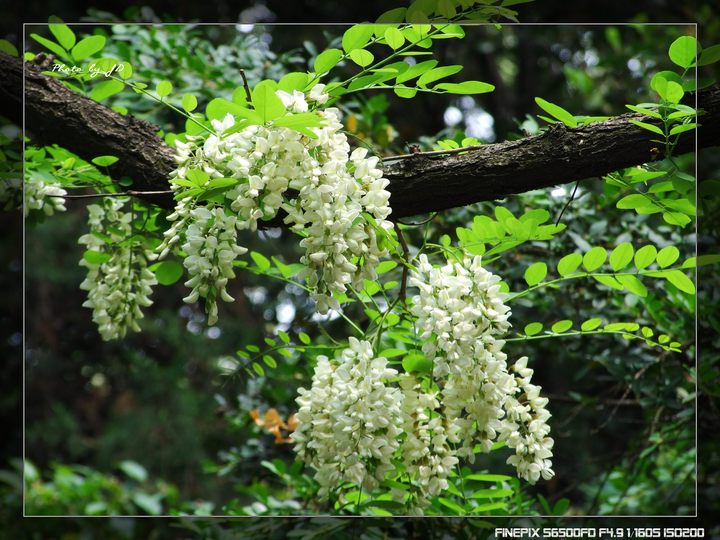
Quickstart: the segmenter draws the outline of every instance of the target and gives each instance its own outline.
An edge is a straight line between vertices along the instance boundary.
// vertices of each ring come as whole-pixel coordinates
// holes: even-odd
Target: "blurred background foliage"
[[[283,329],[296,341],[302,331],[314,339],[320,332],[342,333],[341,321],[317,321],[306,298],[293,288],[240,271],[230,290],[237,302],[225,305],[217,326],[207,327],[202,309],[180,303],[182,284],[156,290],[142,333],[118,343],[102,343],[82,302],[79,236],[85,228],[85,202],[69,202],[67,213],[27,230],[25,246],[26,417],[25,421],[27,514],[303,514],[302,497],[314,485],[293,463],[293,451],[251,417],[253,410],[263,419],[272,406],[283,420],[292,415],[297,387],[309,379],[309,366],[297,355],[278,359],[267,378],[233,369],[243,361],[235,353]],[[696,343],[695,305],[672,287],[655,287],[646,299],[607,291],[581,279],[558,290],[527,297],[513,305],[514,321],[584,320],[600,313],[607,320],[634,320],[668,334],[685,345],[683,354],[664,353],[607,336],[555,339],[508,346],[511,357],[528,354],[552,406],[556,479],[521,493],[530,514],[600,515],[691,515],[710,515],[718,501],[720,447],[714,436],[720,427],[718,407],[718,279],[713,267],[700,268]],[[355,137],[387,154],[406,152],[408,143],[430,149],[438,138],[472,136],[489,143],[535,133],[544,125],[533,97],[542,96],[576,114],[613,115],[624,113],[624,104],[647,101],[651,74],[668,67],[666,46],[688,27],[639,25],[633,26],[482,26],[438,53],[441,61],[464,64],[463,76],[496,84],[496,91],[478,98],[423,95],[409,101],[378,93],[344,102],[346,127]],[[306,67],[313,54],[337,40],[341,27],[249,25],[253,23],[296,20],[321,20],[329,14],[320,7],[267,3],[243,9],[218,4],[218,19],[242,24],[224,26],[115,24],[99,29],[110,38],[105,51],[132,63],[139,81],[172,80],[178,95],[190,91],[205,103],[214,97],[228,97],[240,83],[239,69],[244,69],[251,83]],[[614,210],[613,196],[597,178],[583,182],[561,218],[568,231],[548,242],[535,242],[498,260],[492,267],[515,289],[521,288],[524,267],[540,259],[551,265],[564,254],[593,245],[613,245],[626,241],[685,246],[686,255],[716,249],[720,233],[716,220],[720,159],[712,149],[699,153],[698,174],[704,212],[699,231],[670,226],[655,217]],[[707,20],[699,39],[708,46],[720,32],[708,8],[668,2],[612,3],[603,20],[668,21]],[[54,11],[69,21],[81,19],[117,23],[208,18],[190,7],[170,18],[164,8],[94,9],[78,2]],[[348,534],[346,521],[317,519],[259,521],[243,529],[247,537],[282,537],[291,522],[298,537],[312,534]],[[167,132],[182,129],[173,113],[126,90],[108,103],[151,121]],[[408,234],[418,244],[424,234],[451,234],[478,214],[492,214],[492,202],[446,212]],[[546,208],[555,220],[569,199],[571,186],[519,195],[502,203],[516,214],[531,208]],[[248,248],[292,262],[298,259],[294,238],[280,230],[242,238]],[[413,531],[414,525],[378,521],[364,532],[370,538],[434,534],[446,530],[482,537],[484,528],[471,532],[439,520],[428,528]],[[93,525],[109,538],[163,538],[166,533],[143,520],[116,519]],[[16,288],[7,297],[2,327],[13,330],[3,345],[7,358],[17,358],[23,345],[16,318],[23,302]],[[8,461],[1,477],[4,519],[20,507],[21,464]],[[540,2],[521,13],[520,20],[584,20],[574,9]],[[3,374],[2,412],[18,412],[20,364],[11,361]],[[177,521],[175,531],[215,538],[234,534],[219,522]],[[21,241],[3,243],[4,280],[22,275]],[[349,5],[332,20],[360,20],[389,6]],[[19,455],[20,439],[17,428],[0,442],[7,457]],[[494,453],[480,467],[507,474],[504,460]],[[70,537],[91,526],[70,521],[66,526]],[[695,401],[695,359],[700,351],[699,396]],[[701,493],[695,493],[695,460],[699,452]],[[700,448],[695,447],[695,409],[699,409]],[[3,214],[5,229],[18,224],[19,216]],[[692,173],[694,156],[683,156],[681,166]]]

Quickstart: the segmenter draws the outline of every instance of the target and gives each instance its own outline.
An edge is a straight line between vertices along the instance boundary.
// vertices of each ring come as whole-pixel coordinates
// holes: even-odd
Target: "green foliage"
[[[433,371],[407,310],[406,273],[415,260],[408,254],[424,251],[454,260],[464,254],[483,255],[483,263],[500,267],[513,305],[522,315],[514,327],[524,329],[506,340],[519,348],[530,342],[539,352],[548,339],[581,337],[583,345],[596,333],[601,343],[585,364],[601,364],[603,378],[626,386],[647,401],[653,390],[634,382],[635,373],[616,364],[627,361],[627,366],[649,366],[669,357],[674,382],[676,353],[688,354],[685,320],[677,314],[690,312],[696,287],[685,271],[717,260],[687,258],[686,247],[675,230],[690,224],[696,213],[692,195],[695,185],[684,164],[670,157],[680,134],[695,129],[695,110],[679,103],[684,96],[685,73],[660,72],[651,84],[660,102],[627,106],[647,118],[633,122],[657,136],[666,159],[606,176],[604,194],[588,192],[595,206],[577,203],[563,223],[552,224],[547,197],[535,194],[502,203],[484,205],[414,227],[399,227],[411,242],[412,251],[404,252],[397,232],[385,231],[380,239],[391,247],[391,257],[377,266],[378,279],[337,297],[344,307],[335,320],[317,321],[304,312],[283,328],[269,316],[260,336],[243,336],[235,356],[214,357],[225,385],[251,381],[239,397],[239,404],[217,397],[228,424],[239,431],[237,446],[221,454],[219,465],[205,463],[206,470],[237,482],[237,495],[222,506],[222,513],[234,515],[268,515],[329,511],[339,514],[394,515],[404,508],[388,494],[392,489],[409,492],[411,477],[388,478],[376,492],[364,492],[352,485],[342,485],[327,507],[316,502],[318,485],[285,450],[264,444],[262,436],[249,436],[248,410],[264,403],[281,403],[288,418],[293,408],[293,390],[310,376],[308,368],[319,354],[332,356],[350,332],[372,339],[377,353],[388,358],[395,368],[426,376]],[[164,103],[166,112],[182,116],[186,133],[171,135],[178,138],[212,132],[211,120],[221,120],[229,113],[237,120],[235,131],[255,123],[289,127],[311,137],[320,120],[316,112],[288,113],[274,90],[307,92],[324,80],[334,101],[342,99],[358,125],[347,130],[371,141],[391,140],[385,95],[363,101],[361,91],[392,88],[399,97],[410,98],[421,92],[469,95],[491,91],[492,85],[478,81],[440,82],[460,72],[462,65],[439,65],[436,59],[404,63],[403,56],[424,57],[438,39],[461,39],[466,31],[454,24],[422,22],[438,19],[462,20],[473,13],[461,2],[415,2],[409,9],[392,10],[374,25],[353,25],[330,47],[309,60],[313,71],[252,79],[250,100],[244,86],[220,78],[217,91],[184,83],[205,78],[213,68],[192,63],[187,52],[180,55],[189,77],[175,77],[169,68],[153,70],[133,61],[135,82],[117,74],[95,83],[89,93],[93,99],[127,103],[134,114],[143,97]],[[546,513],[560,516],[569,510],[570,501],[532,497],[516,478],[485,471],[503,471],[504,451],[499,446],[472,467],[460,467],[451,474],[447,492],[431,501],[428,514],[461,516]],[[689,474],[680,444],[675,448],[654,434],[637,475],[631,479],[614,469],[605,486],[587,482],[587,493],[600,493],[601,512],[632,511],[649,502],[658,484],[667,485],[675,474]],[[109,178],[63,150],[29,148],[29,174],[54,176],[66,186],[81,186],[81,179],[97,189],[115,189]],[[243,278],[278,282],[278,293],[302,296],[308,289],[298,277],[306,265],[284,262],[274,244],[255,249],[235,267],[244,270]],[[123,47],[101,36],[80,37],[59,22],[49,26],[58,43],[33,35],[36,41],[76,62],[116,47],[119,58],[134,59],[143,47]],[[174,183],[182,188],[176,198],[192,195],[199,201],[211,200],[237,185],[238,179],[213,177],[196,168]],[[131,495],[112,491],[119,512],[139,510],[150,514],[178,506],[159,488],[140,492],[123,486]],[[136,230],[154,243],[165,228],[164,214],[137,205]],[[166,50],[181,31],[125,28],[119,33],[148,45],[151,36]],[[84,483],[112,486],[113,482],[86,469],[57,472],[44,488],[49,494],[74,474]],[[670,46],[669,59],[685,70],[694,64],[699,47],[682,37]],[[573,128],[590,120],[537,97],[535,103],[555,120]],[[151,266],[160,284],[170,286],[182,278],[183,265],[169,260]],[[147,472],[128,460],[119,464],[128,484],[148,485]],[[604,204],[608,222],[601,238],[592,242],[581,227],[598,217]],[[459,150],[479,144],[479,140],[462,135],[438,141],[438,150]],[[577,294],[577,306],[566,314],[555,290],[562,285]],[[612,209],[635,211],[627,220],[661,214],[665,224],[640,220],[623,224]],[[597,376],[599,368],[582,366],[571,382]],[[82,257],[100,265],[106,254],[87,250]],[[100,167],[111,166],[117,158],[102,155],[91,162]],[[712,47],[701,51],[698,64],[718,56]],[[553,350],[553,356],[573,355],[575,344]],[[596,295],[587,277],[611,290]],[[607,32],[613,48],[623,47],[619,34]],[[492,5],[483,17],[506,14],[501,8]],[[646,245],[636,248],[632,238],[648,238]],[[685,388],[668,381],[661,389]],[[543,287],[546,295],[525,296]],[[574,393],[581,404],[593,399]],[[136,92],[122,93],[126,84]],[[643,411],[654,412],[643,400]]]

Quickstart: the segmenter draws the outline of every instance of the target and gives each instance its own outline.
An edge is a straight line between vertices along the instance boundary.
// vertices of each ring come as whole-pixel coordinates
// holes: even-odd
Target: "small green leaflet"
[[[353,49],[349,54],[350,59],[358,65],[362,67],[365,67],[369,65],[373,62],[374,58],[373,54],[368,51],[364,49]]]
[[[583,257],[583,265],[588,272],[592,272],[604,264],[606,260],[607,256],[607,251],[603,247],[597,246],[590,249]]]
[[[125,84],[115,79],[108,79],[100,82],[94,86],[90,93],[91,99],[98,101],[100,101],[118,93],[123,90]]]
[[[539,107],[552,116],[566,125],[573,128],[577,126],[577,121],[572,114],[563,108],[547,101],[539,97],[535,97],[535,101]]]
[[[432,89],[437,90],[444,90],[449,93],[458,94],[476,94],[492,92],[495,88],[494,85],[479,81],[465,81],[461,83],[442,83],[437,85]]]
[[[317,56],[314,62],[314,69],[317,74],[325,73],[331,70],[339,62],[343,55],[342,51],[338,49],[332,48],[324,51]]]
[[[197,107],[198,103],[197,99],[194,95],[190,94],[185,94],[182,99],[182,105],[183,109],[187,112],[191,112]]]
[[[368,42],[372,36],[374,31],[373,25],[365,24],[359,24],[351,27],[343,34],[342,41],[342,46],[346,53],[350,53],[352,50],[363,48]]]
[[[260,253],[255,251],[251,251],[250,256],[257,266],[260,272],[264,272],[271,268],[271,263],[269,259]]]
[[[105,167],[112,165],[118,161],[119,161],[119,157],[107,155],[105,156],[100,156],[96,157],[91,160],[92,163],[98,166]]]
[[[90,36],[83,39],[72,48],[72,56],[74,60],[79,61],[89,57],[100,51],[105,47],[106,40],[105,36],[96,35]]]
[[[69,50],[76,44],[76,37],[74,33],[67,25],[63,24],[61,20],[56,17],[51,17],[49,28],[52,34],[54,35],[58,42],[64,49]]]
[[[677,65],[686,69],[692,66],[695,62],[698,49],[698,42],[693,36],[681,36],[674,41],[670,46],[668,52],[671,61]]]
[[[275,92],[276,84],[274,81],[267,80],[259,83],[252,92],[252,103],[255,110],[260,116],[262,122],[265,123],[284,115],[286,111],[285,106]]]
[[[626,267],[633,258],[634,250],[633,246],[628,242],[624,242],[617,246],[611,253],[609,261],[612,268],[616,272]]]
[[[183,274],[183,265],[176,261],[166,260],[148,267],[153,272],[154,272],[159,284],[164,285],[171,285],[177,282]]]
[[[396,27],[390,27],[385,30],[384,35],[386,43],[394,50],[399,49],[403,44],[405,40],[403,35]]]
[[[156,88],[156,92],[160,98],[162,98],[170,94],[173,88],[172,84],[168,81],[162,81],[157,84]]]
[[[529,286],[533,286],[539,283],[544,279],[547,274],[547,267],[546,263],[542,262],[536,262],[526,269],[524,276],[525,280]]]

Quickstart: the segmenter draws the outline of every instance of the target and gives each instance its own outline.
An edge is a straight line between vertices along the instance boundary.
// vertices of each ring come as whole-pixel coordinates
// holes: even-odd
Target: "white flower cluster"
[[[28,178],[24,184],[24,214],[26,218],[31,210],[39,210],[48,216],[52,216],[55,212],[66,211],[64,195],[67,195],[67,191],[58,185],[35,178]]]
[[[400,384],[404,392],[403,411],[405,416],[404,427],[407,436],[403,445],[402,456],[407,472],[414,476],[421,496],[418,500],[420,506],[429,503],[429,497],[436,496],[448,488],[447,477],[459,461],[451,447],[447,420],[441,411],[437,393],[423,390],[420,381],[410,374],[405,374],[401,379]]]
[[[234,133],[225,133],[236,124],[230,113],[221,121],[212,121],[216,133],[201,142],[189,137],[188,143],[176,142],[178,167],[174,174],[177,179],[186,180],[189,170],[200,169],[213,178],[231,178],[239,180],[237,185],[225,192],[228,206],[237,214],[236,228],[256,230],[259,219],[272,219],[281,209],[288,214],[284,221],[305,238],[300,242],[305,251],[302,262],[308,267],[302,276],[312,290],[319,313],[326,313],[330,308],[339,309],[339,304],[332,294],[345,292],[348,284],[360,285],[364,278],[375,279],[375,265],[386,252],[378,246],[377,228],[389,228],[389,194],[376,157],[366,158],[366,149],[357,149],[351,153],[337,109],[331,108],[317,112],[323,118],[323,126],[311,128],[317,137],[311,138],[287,127],[251,125]],[[307,112],[311,102],[324,103],[328,98],[321,85],[316,85],[306,96],[300,92],[276,92],[290,112]],[[175,221],[160,248],[163,256],[179,241],[179,235],[193,220],[190,211],[191,202],[185,199],[168,219]],[[363,216],[363,211],[373,216],[375,223],[369,223]]]
[[[517,469],[518,475],[531,483],[554,476],[551,463],[553,440],[549,435],[547,399],[540,397],[540,387],[531,384],[532,373],[524,356],[508,369],[507,356],[502,350],[505,342],[498,337],[509,329],[509,308],[504,304],[498,277],[483,269],[479,256],[435,269],[423,254],[409,282],[420,289],[420,294],[414,297],[410,310],[416,318],[415,326],[422,329],[423,351],[433,364],[431,379],[407,372],[397,377],[399,388],[394,388],[385,382],[398,372],[388,369],[386,358],[374,358],[370,343],[351,338],[337,365],[323,356],[319,357],[311,389],[299,389],[299,426],[293,436],[299,456],[316,469],[323,497],[346,481],[372,489],[386,472],[394,471],[393,452],[413,485],[411,490],[392,490],[393,496],[410,505],[411,511],[421,513],[431,498],[448,489],[448,478],[461,457],[474,463],[476,446],[489,453],[495,441],[503,441],[516,452],[506,461]],[[368,457],[374,457],[372,475],[368,475]]]
[[[88,298],[82,305],[93,309],[93,320],[97,325],[102,339],[109,340],[124,337],[128,330],[139,331],[138,321],[144,316],[140,308],[153,304],[150,298],[152,288],[157,282],[155,275],[146,267],[151,251],[140,244],[126,241],[132,236],[131,213],[122,211],[127,200],[105,197],[101,204],[88,205],[90,233],[80,236],[79,243],[86,245],[92,256],[88,258],[84,257],[79,264],[88,268],[88,275],[79,287],[88,291]]]
[[[227,215],[223,207],[198,207],[189,212],[192,220],[186,232],[186,243],[182,246],[187,255],[184,260],[184,265],[191,277],[185,284],[193,290],[184,300],[188,303],[196,302],[200,296],[206,299],[206,309],[208,313],[208,325],[214,325],[218,319],[217,296],[230,303],[235,300],[225,291],[228,280],[234,277],[233,261],[240,255],[246,253],[247,249],[238,245],[236,241],[237,232],[236,227],[237,217]]]
[[[391,461],[395,452],[399,447],[399,437],[402,432],[401,390],[389,385],[387,380],[396,376],[397,371],[388,367],[386,358],[374,358],[371,343],[351,337],[348,348],[343,350],[337,363],[319,355],[310,390],[299,388],[297,421],[299,425],[291,436],[296,442],[295,449],[301,459],[316,469],[315,477],[321,487],[319,496],[327,497],[332,489],[347,480],[368,490],[375,489],[388,471],[394,469]]]
[[[534,484],[541,476],[546,479],[553,476],[550,459],[553,442],[547,422],[551,414],[544,408],[548,399],[539,397],[540,387],[531,384],[532,369],[527,368],[527,357],[521,358],[509,371],[506,354],[501,350],[506,342],[498,338],[509,329],[510,310],[504,303],[499,284],[500,278],[483,269],[480,257],[466,258],[462,263],[450,263],[440,268],[434,268],[422,254],[416,270],[411,276],[410,284],[418,287],[420,294],[414,297],[411,312],[417,319],[417,327],[422,328],[423,352],[432,360],[434,380],[442,387],[440,399],[444,416],[451,425],[448,431],[448,441],[461,445],[456,454],[474,462],[474,445],[479,444],[482,451],[489,452],[495,440],[506,441],[508,446],[517,452],[507,460],[517,469],[519,475]]]

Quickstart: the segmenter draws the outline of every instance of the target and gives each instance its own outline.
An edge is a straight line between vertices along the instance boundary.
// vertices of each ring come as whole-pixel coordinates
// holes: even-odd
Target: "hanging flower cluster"
[[[321,126],[312,128],[314,139],[290,128],[268,125],[251,125],[233,133],[234,119],[229,113],[222,121],[211,122],[216,133],[203,140],[189,136],[187,142],[176,142],[178,167],[174,173],[174,189],[180,189],[199,169],[211,181],[215,178],[236,179],[235,185],[225,192],[226,204],[236,217],[232,226],[227,219],[213,228],[193,227],[196,244],[219,232],[221,226],[228,240],[234,236],[229,229],[256,229],[259,220],[271,219],[281,210],[286,213],[285,222],[305,238],[299,244],[306,250],[301,262],[307,266],[302,276],[310,287],[320,313],[341,307],[332,294],[345,292],[349,284],[360,285],[364,278],[375,279],[375,267],[386,251],[378,246],[377,227],[389,228],[389,194],[376,157],[366,158],[366,149],[352,151],[342,130],[339,111],[333,107],[317,112],[323,121]],[[183,232],[187,235],[198,217],[192,212],[193,202],[189,197],[179,201],[175,211],[168,219],[174,222],[158,250],[164,257],[180,240]],[[321,85],[316,85],[309,93],[276,91],[287,110],[296,113],[307,112],[311,103],[323,104],[328,98]],[[200,297],[206,298],[208,312],[216,312],[210,286],[207,290],[194,288],[186,300],[190,302]],[[189,286],[195,287],[197,274],[215,263],[207,258],[190,266],[186,264],[190,275]],[[375,221],[366,219],[363,213],[371,215]],[[208,203],[208,211],[216,212],[211,208],[215,203]],[[237,256],[244,251],[233,250]],[[224,262],[231,267],[232,259]]]
[[[46,216],[51,216],[56,212],[66,211],[64,195],[67,195],[67,191],[58,185],[35,178],[28,178],[24,184],[24,214],[26,218],[31,210],[41,210]]]
[[[374,358],[371,343],[350,337],[348,349],[343,350],[337,363],[319,355],[310,390],[299,389],[297,421],[298,426],[292,435],[299,456],[316,469],[315,479],[320,483],[320,497],[327,497],[330,490],[344,481],[349,481],[368,490],[376,489],[387,473],[394,468],[391,461],[395,452],[399,447],[399,437],[402,432],[402,392],[388,384],[387,380],[397,375],[397,371],[388,367],[386,358]]]
[[[300,389],[298,420],[299,425],[294,435],[298,455],[314,468],[324,497],[344,480],[369,488],[382,478],[377,471],[394,471],[399,462],[411,486],[409,503],[412,511],[421,512],[431,498],[448,489],[448,477],[461,458],[474,462],[476,446],[488,453],[495,441],[503,441],[516,452],[506,461],[517,469],[518,475],[531,483],[554,476],[551,463],[553,440],[549,435],[547,399],[540,397],[540,387],[531,384],[532,370],[527,367],[527,358],[523,357],[509,367],[500,337],[509,330],[509,308],[504,304],[498,277],[482,268],[480,256],[436,268],[422,254],[409,282],[421,292],[412,301],[410,312],[416,318],[415,326],[422,329],[423,351],[433,366],[427,377],[409,372],[396,377],[397,371],[386,368],[386,358],[374,358],[370,343],[353,339],[337,363],[320,356],[310,390]],[[373,482],[369,486],[366,473],[370,456],[374,459]],[[378,454],[364,451],[373,441],[384,451]],[[382,411],[384,423],[378,425],[378,411]],[[375,388],[375,394],[370,396],[368,388]]]
[[[500,277],[492,274],[482,267],[481,257],[467,257],[460,263],[449,263],[442,267],[434,267],[423,254],[409,282],[420,290],[420,294],[414,297],[410,311],[417,319],[417,327],[422,329],[423,351],[432,362],[434,379],[442,388],[442,400],[445,418],[452,424],[450,441],[461,444],[457,454],[473,462],[476,443],[485,452],[489,452],[495,440],[504,441],[517,452],[507,460],[516,468],[519,475],[534,484],[541,476],[547,480],[554,475],[550,460],[553,442],[547,422],[551,414],[544,408],[548,400],[539,396],[540,387],[530,384],[532,372],[527,366],[527,358],[521,358],[509,370],[506,355],[502,350],[505,343],[500,337],[508,331],[510,311],[500,290]]]
[[[128,199],[104,197],[101,204],[88,205],[90,233],[81,236],[78,241],[88,249],[79,264],[88,268],[88,275],[79,287],[88,291],[88,297],[83,306],[93,309],[93,321],[97,324],[101,337],[106,340],[124,337],[128,330],[141,331],[138,322],[143,316],[141,308],[151,305],[152,286],[157,283],[155,275],[146,267],[151,251],[139,243],[128,241],[132,235],[132,213],[122,210]]]

